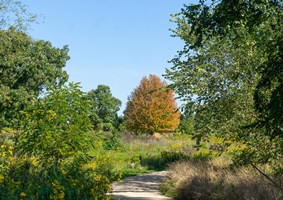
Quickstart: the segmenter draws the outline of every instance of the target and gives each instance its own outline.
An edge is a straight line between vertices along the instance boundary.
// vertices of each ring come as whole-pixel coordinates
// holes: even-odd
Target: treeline
[[[177,107],[172,90],[167,88],[167,84],[154,74],[143,78],[139,87],[137,87],[129,98],[124,117],[117,114],[121,106],[121,101],[113,96],[109,87],[105,85],[98,85],[96,89],[86,92],[82,91],[79,83],[68,83],[68,73],[63,69],[70,58],[68,54],[68,47],[58,48],[53,47],[50,41],[35,40],[26,32],[29,22],[34,21],[35,15],[28,13],[25,6],[20,1],[10,0],[8,1],[0,1],[0,11],[7,14],[0,21],[0,126],[0,199],[111,199],[107,194],[110,190],[110,182],[116,180],[118,175],[112,171],[110,161],[98,154],[100,148],[109,149],[116,149],[119,145],[120,131],[141,134],[159,132],[165,133],[172,132],[178,127],[180,114]],[[9,21],[11,14],[16,21]]]
[[[81,91],[79,83],[67,83],[68,75],[64,69],[66,62],[69,58],[67,45],[61,49],[53,47],[50,42],[41,40],[34,40],[26,33],[11,27],[7,30],[0,30],[0,41],[1,45],[0,52],[2,56],[0,63],[0,95],[0,150],[1,156],[0,161],[0,187],[1,199],[71,199],[76,198],[93,199],[97,198],[101,199],[110,198],[106,194],[110,189],[109,182],[115,180],[115,176],[109,167],[104,167],[110,163],[102,158],[93,157],[89,153],[101,147],[96,145],[97,140],[104,140],[104,148],[117,148],[118,144],[119,131],[127,131],[137,134],[152,134],[156,132],[166,133],[172,132],[178,127],[180,114],[177,107],[172,90],[167,88],[167,84],[154,74],[142,79],[140,86],[135,89],[129,99],[125,113],[125,118],[117,115],[122,101],[112,96],[110,88],[105,85],[98,85],[96,89],[86,92]]]
[[[7,199],[96,199],[105,199],[109,198],[106,194],[110,189],[109,182],[113,177],[106,161],[92,157],[89,153],[95,146],[96,133],[91,131],[98,130],[111,130],[118,127],[118,119],[117,112],[121,104],[120,100],[113,97],[108,86],[99,85],[96,89],[86,93],[81,91],[79,84],[72,83],[66,84],[69,75],[63,70],[69,57],[67,47],[59,48],[54,48],[50,42],[40,40],[36,41],[25,33],[14,28],[6,30],[0,30],[1,49],[0,80],[0,151],[1,155],[0,162],[0,199]]]

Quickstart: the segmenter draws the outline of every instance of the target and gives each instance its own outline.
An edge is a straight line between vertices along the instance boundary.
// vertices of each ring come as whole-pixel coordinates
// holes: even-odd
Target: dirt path
[[[113,194],[115,199],[126,200],[171,200],[171,198],[167,197],[164,196],[160,194],[159,189],[161,183],[167,172],[163,171],[161,172],[155,172],[147,174],[131,177],[124,179],[123,182],[116,182],[112,184],[112,190],[113,190],[112,194]]]

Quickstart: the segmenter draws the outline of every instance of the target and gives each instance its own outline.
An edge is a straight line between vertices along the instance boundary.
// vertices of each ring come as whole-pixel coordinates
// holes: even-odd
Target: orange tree
[[[167,132],[174,131],[178,126],[180,122],[180,112],[178,111],[176,102],[174,98],[173,90],[167,88],[167,83],[161,80],[158,76],[154,75],[149,75],[149,78],[145,77],[141,80],[140,84],[132,93],[128,100],[124,113],[125,117],[126,125],[129,130],[141,133]]]

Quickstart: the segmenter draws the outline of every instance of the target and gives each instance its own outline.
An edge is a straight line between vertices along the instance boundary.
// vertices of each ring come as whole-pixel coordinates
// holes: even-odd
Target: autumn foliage
[[[139,86],[134,90],[129,98],[124,114],[125,114],[126,125],[129,130],[142,133],[148,133],[161,132],[161,133],[173,131],[176,129],[180,122],[180,113],[177,109],[177,105],[174,97],[173,90],[166,88],[167,84],[166,82],[161,80],[158,76],[154,75],[149,75],[149,77],[144,77],[141,81]]]

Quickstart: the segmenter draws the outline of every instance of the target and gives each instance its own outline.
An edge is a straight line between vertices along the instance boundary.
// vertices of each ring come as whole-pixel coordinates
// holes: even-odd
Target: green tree
[[[22,159],[24,163],[19,163],[11,166],[10,177],[5,177],[5,185],[11,186],[10,191],[2,192],[1,197],[5,197],[5,195],[12,194],[20,196],[19,192],[24,192],[25,198],[32,199],[107,199],[106,192],[110,190],[109,183],[109,171],[101,165],[100,161],[94,159],[88,153],[94,146],[93,142],[94,140],[88,132],[91,128],[91,124],[88,118],[89,114],[89,102],[83,98],[84,94],[80,89],[79,84],[70,83],[69,86],[65,86],[59,89],[48,90],[45,96],[41,99],[32,103],[26,108],[24,113],[25,117],[22,123],[22,133],[19,139],[19,143],[16,147],[15,151],[18,157],[18,160]]]
[[[36,100],[39,95],[48,87],[59,87],[67,81],[68,77],[67,73],[63,69],[65,66],[66,62],[69,58],[68,53],[68,49],[65,45],[62,49],[58,48],[52,47],[51,43],[46,41],[40,40],[36,41],[26,34],[18,31],[12,28],[6,31],[0,30],[0,52],[1,56],[0,65],[0,127],[10,127],[19,128],[19,114],[25,107],[27,105]]]
[[[95,129],[101,129],[107,131],[115,129],[117,129],[119,125],[119,121],[117,112],[120,110],[121,102],[120,100],[112,96],[112,94],[109,86],[103,85],[98,85],[96,89],[94,90],[89,91],[86,95],[86,99],[90,100],[91,106],[91,113],[89,117]]]
[[[45,159],[50,158],[50,164],[58,163],[60,159],[64,159],[71,155],[79,154],[79,151],[86,152],[90,147],[89,140],[86,133],[90,130],[91,125],[88,119],[89,111],[89,105],[87,101],[82,99],[83,94],[80,90],[78,84],[69,83],[71,84],[67,87],[65,86],[60,89],[53,89],[47,92],[43,99],[34,102],[25,109],[22,129],[25,132],[21,134],[19,148],[21,153],[26,153],[30,155],[35,155],[43,159],[45,156]]]
[[[229,37],[213,37],[203,42],[203,46],[195,46],[196,36],[191,31],[191,25],[188,18],[183,12],[178,15],[174,15],[174,19],[177,24],[177,29],[174,31],[175,35],[185,41],[185,48],[170,62],[174,65],[171,69],[167,69],[165,77],[172,81],[171,85],[175,91],[186,103],[185,112],[194,115],[195,126],[195,130],[198,138],[204,137],[209,134],[232,135],[237,134],[241,131],[243,126],[247,126],[254,120],[253,93],[259,76],[257,70],[257,66],[265,59],[258,56],[259,52],[255,45],[256,33],[247,33],[240,38],[233,40]],[[241,32],[246,32],[242,28]]]
[[[149,78],[145,77],[141,80],[140,84],[132,93],[128,100],[126,108],[124,112],[125,120],[127,128],[138,133],[149,133],[151,134],[155,132],[171,132],[175,130],[178,126],[180,122],[180,113],[178,110],[176,102],[174,98],[173,90],[167,88],[167,83],[161,80],[158,76],[154,75],[149,75]]]
[[[282,113],[282,87],[282,37],[282,15],[283,17],[282,1],[227,1],[223,0],[221,1],[212,1],[211,3],[207,1],[201,1],[196,5],[186,6],[182,11],[190,28],[186,35],[194,35],[194,41],[190,41],[189,49],[194,50],[200,47],[205,49],[207,42],[216,37],[221,39],[228,38],[233,41],[237,41],[238,45],[237,48],[242,49],[248,44],[252,43],[253,48],[258,51],[251,54],[241,54],[253,60],[261,58],[261,62],[255,63],[255,70],[250,72],[257,74],[258,78],[255,84],[255,89],[251,89],[254,97],[255,104],[254,105],[258,115],[256,125],[266,130],[266,134],[273,137],[282,136],[282,117],[280,113]],[[249,65],[242,65],[239,69],[249,69]],[[254,40],[247,40],[246,35],[251,35]]]
[[[180,14],[173,16],[178,28],[174,32],[176,36],[185,41],[185,48],[171,61],[174,66],[167,72],[166,77],[173,81],[172,86],[179,95],[194,105],[192,109],[195,114],[195,125],[200,134],[220,133],[225,137],[238,141],[243,140],[246,146],[245,150],[241,153],[242,161],[259,163],[270,162],[280,163],[279,159],[282,154],[282,130],[283,125],[282,120],[283,105],[282,100],[282,76],[282,62],[283,58],[282,37],[283,16],[282,1],[264,1],[248,0],[230,1],[223,0],[219,1],[202,1],[198,4],[184,6]]]

